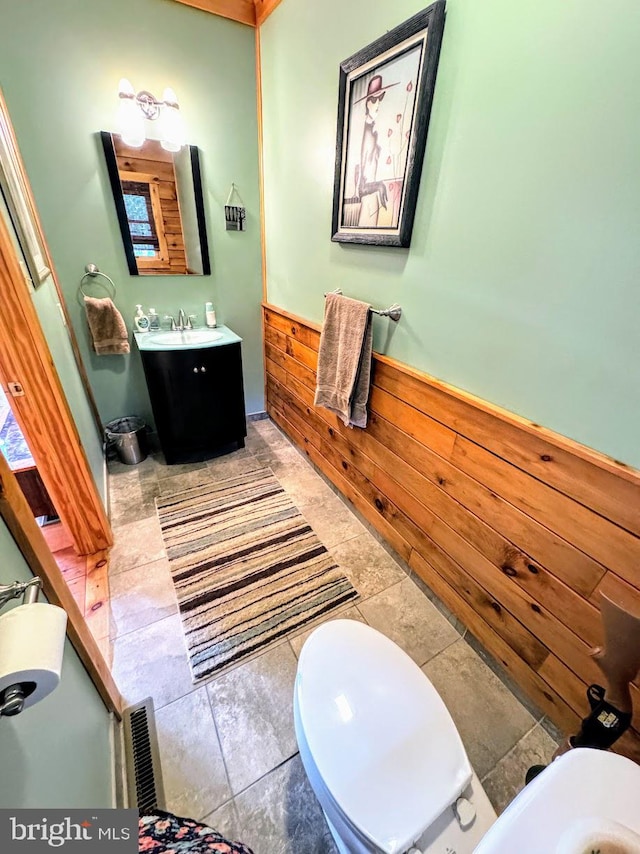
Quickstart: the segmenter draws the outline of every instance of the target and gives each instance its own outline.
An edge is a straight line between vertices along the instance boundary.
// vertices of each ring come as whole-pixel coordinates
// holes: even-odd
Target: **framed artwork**
[[[344,61],[340,67],[339,96],[332,232],[332,241],[406,247],[410,244],[445,18],[445,0],[439,0]]]
[[[4,100],[0,93],[0,203],[3,198],[24,259],[23,269],[27,274],[33,288],[37,288],[50,274],[49,262],[39,228],[38,220],[32,205],[31,196],[7,110]]]

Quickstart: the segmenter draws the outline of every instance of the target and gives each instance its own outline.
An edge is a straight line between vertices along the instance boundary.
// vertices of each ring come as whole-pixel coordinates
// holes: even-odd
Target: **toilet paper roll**
[[[18,683],[26,684],[25,692],[29,692],[24,704],[24,708],[34,705],[54,690],[60,681],[67,619],[67,613],[61,608],[45,603],[33,603],[19,606],[0,616],[0,696],[7,687]]]

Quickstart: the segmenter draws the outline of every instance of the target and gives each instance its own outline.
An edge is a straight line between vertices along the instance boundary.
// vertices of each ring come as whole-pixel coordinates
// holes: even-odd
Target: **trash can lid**
[[[136,416],[127,416],[112,421],[105,425],[105,430],[107,433],[111,433],[119,435],[122,434],[135,432],[146,427],[145,422],[140,418]]]

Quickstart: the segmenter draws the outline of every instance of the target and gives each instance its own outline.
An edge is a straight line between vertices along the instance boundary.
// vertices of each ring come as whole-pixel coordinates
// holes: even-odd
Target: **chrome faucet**
[[[195,317],[195,315],[186,316],[184,310],[180,307],[178,314],[178,318],[177,323],[173,316],[169,315],[165,315],[165,320],[170,320],[171,324],[171,331],[180,331],[180,332],[193,329],[193,324],[192,322]]]

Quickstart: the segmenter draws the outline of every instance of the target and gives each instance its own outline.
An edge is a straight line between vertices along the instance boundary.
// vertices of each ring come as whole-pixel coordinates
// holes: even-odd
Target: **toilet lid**
[[[300,723],[315,764],[334,801],[354,826],[382,851],[395,854],[409,848],[433,822],[458,797],[471,780],[472,770],[455,726],[439,694],[417,665],[394,643],[370,627],[352,620],[336,620],[320,626],[307,640],[300,656],[295,689]]]

